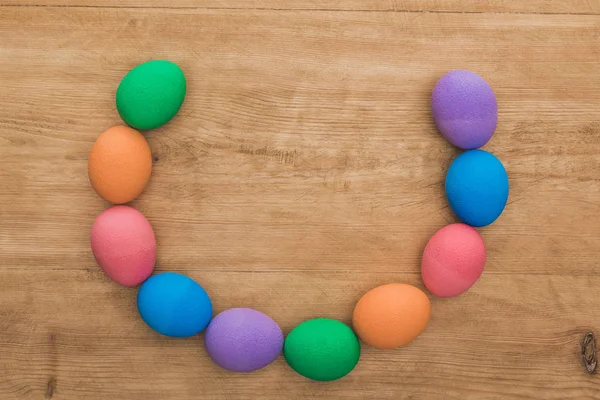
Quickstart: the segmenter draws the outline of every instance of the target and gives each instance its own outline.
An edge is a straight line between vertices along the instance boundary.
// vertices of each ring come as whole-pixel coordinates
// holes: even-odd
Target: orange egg
[[[353,314],[353,325],[357,334],[364,343],[379,349],[391,349],[405,345],[415,339],[424,329],[430,319],[430,302],[426,294],[419,289],[411,285],[394,283],[380,286],[368,291],[356,304]]]
[[[142,193],[151,175],[152,163],[151,151],[148,143],[141,133],[131,128],[124,126],[116,126],[109,129],[100,135],[93,146],[88,161],[88,171],[90,182],[95,191],[104,199],[115,204],[124,204],[134,199]]]

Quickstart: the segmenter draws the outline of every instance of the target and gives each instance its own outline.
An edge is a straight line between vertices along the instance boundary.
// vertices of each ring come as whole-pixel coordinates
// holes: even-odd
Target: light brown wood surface
[[[600,399],[600,377],[587,375],[580,361],[580,341],[588,330],[600,333],[600,21],[600,5],[593,1],[279,1],[25,0],[0,0],[0,399],[8,399],[454,399]],[[366,290],[388,282],[406,282],[420,286],[420,255],[429,236],[454,219],[443,193],[444,173],[457,153],[436,131],[429,111],[429,97],[436,80],[451,68],[472,69],[486,78],[496,91],[500,110],[498,131],[485,148],[499,156],[509,172],[511,191],[508,207],[497,223],[481,230],[489,253],[484,275],[472,290],[456,299],[432,299],[432,318],[424,334],[408,346],[394,351],[380,351],[364,346],[361,361],[352,373],[338,382],[313,383],[292,372],[283,359],[253,374],[230,374],[209,362],[201,339],[169,340],[150,331],[136,314],[135,291],[109,282],[94,261],[89,248],[89,230],[95,216],[107,205],[89,188],[86,159],[97,135],[119,121],[113,96],[121,77],[137,63],[163,57],[180,64],[188,77],[188,96],[180,113],[170,124],[147,134],[155,159],[152,178],[144,194],[133,203],[152,223],[158,239],[158,271],[183,271],[201,283],[213,298],[216,313],[234,306],[254,307],[271,315],[286,333],[306,318],[325,316],[349,322],[353,305]]]
[[[436,12],[466,12],[470,13],[491,12],[502,12],[548,14],[598,14],[600,10],[600,3],[594,0],[446,0],[0,0],[0,5],[39,6],[114,7],[124,8],[128,7],[186,9],[218,9],[289,10],[317,10],[376,11],[393,11],[398,12],[413,11]]]

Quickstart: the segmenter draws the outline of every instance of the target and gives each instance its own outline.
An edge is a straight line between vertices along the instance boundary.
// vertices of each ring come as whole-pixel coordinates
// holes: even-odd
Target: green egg
[[[122,80],[116,92],[116,105],[121,118],[131,127],[141,130],[154,129],[167,123],[175,116],[181,107],[186,94],[186,80],[183,72],[180,67],[170,61],[160,60],[154,60],[139,65],[131,70]]]
[[[360,356],[360,343],[353,331],[345,324],[336,320],[324,318],[318,318],[305,321],[294,328],[285,339],[284,348],[284,356],[288,364],[298,373],[310,379],[321,381],[331,381],[341,378],[349,373],[358,363]]]

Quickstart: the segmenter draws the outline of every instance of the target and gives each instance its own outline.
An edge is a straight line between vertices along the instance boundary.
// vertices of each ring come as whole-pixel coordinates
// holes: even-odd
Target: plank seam
[[[136,10],[143,9],[150,10],[154,9],[159,10],[182,10],[215,11],[261,11],[302,12],[337,12],[360,13],[421,13],[444,14],[497,14],[520,15],[562,16],[600,16],[600,13],[582,12],[535,12],[513,11],[470,11],[448,10],[421,10],[399,9],[383,9],[379,10],[367,9],[330,9],[308,8],[267,8],[257,7],[253,8],[233,7],[203,7],[181,6],[115,6],[67,5],[43,5],[45,4],[22,5],[0,4],[0,8],[62,8],[85,9],[129,9]]]

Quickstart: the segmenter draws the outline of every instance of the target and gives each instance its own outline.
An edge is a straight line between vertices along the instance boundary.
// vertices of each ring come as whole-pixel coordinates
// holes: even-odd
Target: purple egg
[[[221,367],[234,372],[251,372],[267,366],[277,358],[282,350],[284,339],[282,331],[276,322],[268,316],[258,311],[248,308],[234,308],[225,311],[214,317],[205,332],[205,345],[210,358]]]
[[[496,129],[498,118],[498,109],[496,97],[490,85],[480,76],[472,72],[464,70],[454,70],[443,76],[434,87],[432,97],[432,112],[435,123],[441,133],[450,142],[461,149],[473,149],[480,148],[488,142]]]

